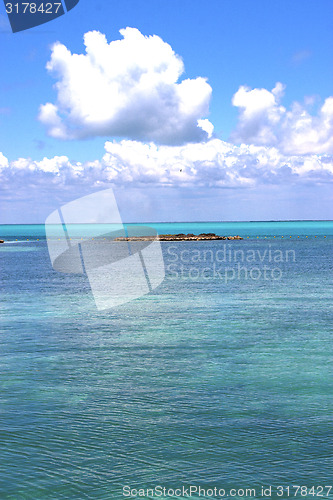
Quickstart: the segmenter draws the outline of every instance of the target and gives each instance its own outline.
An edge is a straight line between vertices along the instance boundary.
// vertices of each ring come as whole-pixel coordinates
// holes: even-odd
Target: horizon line
[[[277,222],[333,222],[333,219],[289,219],[275,220],[234,220],[222,221],[218,220],[200,221],[156,221],[128,222],[123,221],[122,223],[116,222],[80,222],[68,223],[71,224],[81,225],[110,224],[119,224],[117,225],[126,224],[184,224],[207,223],[247,223],[262,222],[266,223]],[[0,226],[11,226],[22,225],[26,226],[37,225],[45,225],[45,222],[36,222],[34,223],[0,223]]]

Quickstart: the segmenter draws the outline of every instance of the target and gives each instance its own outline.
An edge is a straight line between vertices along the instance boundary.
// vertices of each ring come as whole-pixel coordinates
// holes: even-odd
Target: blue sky
[[[301,1],[240,0],[174,1],[123,1],[81,0],[71,12],[47,24],[16,34],[10,32],[4,6],[0,4],[0,153],[2,195],[0,203],[2,223],[41,222],[60,204],[105,187],[115,187],[125,220],[204,220],[331,219],[332,211],[333,95],[333,53],[332,6],[331,0]],[[77,69],[74,54],[85,54],[83,35],[94,30],[99,33],[87,37],[90,54]],[[148,83],[136,76],[147,74]],[[102,81],[101,73],[109,75]],[[120,32],[128,27],[137,29]]]

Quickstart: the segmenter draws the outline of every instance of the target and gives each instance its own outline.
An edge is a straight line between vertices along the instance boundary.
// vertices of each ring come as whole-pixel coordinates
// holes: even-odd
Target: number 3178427
[[[28,2],[24,3],[6,3],[6,10],[7,14],[33,14],[37,13],[48,14],[57,14],[59,9],[63,5],[60,3],[41,3],[37,4],[32,2]]]

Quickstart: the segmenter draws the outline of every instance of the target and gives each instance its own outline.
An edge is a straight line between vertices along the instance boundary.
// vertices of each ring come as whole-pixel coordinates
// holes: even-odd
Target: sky
[[[205,0],[124,0],[117,2],[98,0],[80,0],[79,4],[65,15],[46,24],[15,34],[11,32],[4,5],[0,3],[0,223],[43,223],[51,212],[69,201],[109,187],[113,187],[123,220],[128,222],[163,221],[332,219],[333,139],[333,5],[331,0]]]

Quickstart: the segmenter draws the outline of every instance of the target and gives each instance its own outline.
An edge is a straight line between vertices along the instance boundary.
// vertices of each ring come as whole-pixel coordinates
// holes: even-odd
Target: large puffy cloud
[[[22,158],[10,163],[0,153],[0,179],[3,189],[10,186],[43,185],[50,189],[55,186],[67,188],[85,186],[94,189],[102,188],[107,185],[140,187],[147,186],[193,187],[204,186],[215,188],[244,188],[270,184],[277,185],[304,183],[322,184],[333,180],[333,157],[328,155],[284,155],[273,147],[247,145],[236,146],[217,139],[212,139],[204,143],[188,144],[181,146],[158,146],[152,143],[146,144],[136,141],[106,142],[104,155],[102,159],[87,163],[72,162],[65,156],[58,156],[37,161]]]
[[[51,58],[46,67],[58,80],[55,86],[57,93],[56,104],[48,102],[40,107],[39,119],[47,128],[49,135],[62,139],[79,139],[96,136],[121,137],[143,141],[152,141],[162,144],[179,144],[206,140],[212,133],[212,124],[205,118],[209,111],[209,103],[212,90],[205,78],[178,80],[184,71],[184,65],[180,57],[158,36],[145,36],[133,27],[120,30],[123,39],[108,43],[105,35],[97,31],[88,32],[84,36],[85,54],[73,54],[62,43],[56,43],[52,48]]]
[[[252,89],[242,86],[234,95],[231,103],[239,109],[239,120],[235,131],[230,135],[233,142],[277,147],[281,152],[287,155],[323,154],[333,154],[333,97],[327,97],[316,116],[311,115],[305,105],[295,102],[289,111],[280,104],[284,91],[284,85],[278,82],[272,91],[265,89]],[[311,105],[311,98],[307,101]]]

